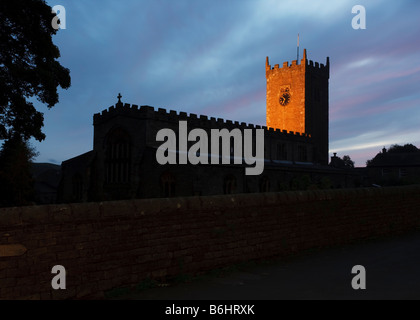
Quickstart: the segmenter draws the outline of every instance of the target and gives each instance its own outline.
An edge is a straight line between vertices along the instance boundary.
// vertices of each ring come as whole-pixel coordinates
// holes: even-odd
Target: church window
[[[235,192],[236,188],[236,180],[235,176],[231,175],[229,175],[225,177],[224,184],[224,193],[227,194],[232,194]]]
[[[260,181],[259,188],[260,192],[264,193],[265,192],[269,192],[270,190],[270,183],[269,179],[265,176],[260,179]]]
[[[302,162],[306,162],[307,160],[307,150],[306,146],[300,145],[298,147],[298,161]]]
[[[166,172],[161,175],[160,181],[162,193],[162,196],[167,198],[176,196],[175,195],[175,179],[172,173],[168,172]]]
[[[124,130],[119,128],[113,131],[110,135],[107,140],[106,148],[105,171],[105,179],[106,183],[126,183],[130,182],[131,160],[131,152],[130,139],[128,134]]]
[[[382,171],[382,176],[387,176],[391,174],[392,170],[388,168],[383,168]]]

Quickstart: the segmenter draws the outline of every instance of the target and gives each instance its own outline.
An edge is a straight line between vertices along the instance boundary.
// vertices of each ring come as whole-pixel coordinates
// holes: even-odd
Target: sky
[[[265,61],[268,55],[271,66],[296,59],[297,34],[300,34],[301,56],[304,48],[308,49],[308,59],[322,63],[330,56],[330,156],[337,151],[338,156],[349,155],[360,168],[383,148],[396,144],[412,143],[420,148],[420,1],[416,0],[356,0],[158,0],[46,0],[50,6],[61,5],[65,7],[66,29],[61,29],[52,39],[61,51],[60,63],[71,71],[72,85],[68,90],[59,89],[60,102],[50,110],[37,101],[34,105],[45,115],[44,132],[47,138],[41,143],[32,141],[39,154],[35,162],[59,163],[93,149],[93,115],[116,104],[118,92],[122,94],[122,103],[144,105],[259,125],[266,124],[266,94]],[[352,29],[352,20],[357,15],[351,12],[354,5],[363,5],[366,10],[366,29]]]

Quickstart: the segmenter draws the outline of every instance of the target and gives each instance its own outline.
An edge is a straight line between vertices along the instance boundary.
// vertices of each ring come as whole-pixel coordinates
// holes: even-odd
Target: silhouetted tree
[[[25,141],[32,137],[39,141],[45,140],[45,135],[42,131],[43,123],[43,114],[35,109],[33,105],[28,99],[36,97],[40,102],[47,104],[48,108],[53,107],[58,101],[57,87],[59,86],[65,89],[69,88],[71,83],[69,70],[60,65],[57,60],[60,56],[60,50],[52,43],[52,37],[57,31],[52,26],[51,21],[56,16],[52,12],[52,8],[42,0],[19,0],[15,1],[1,0],[0,5],[0,140],[11,138],[16,133],[22,136]]]
[[[345,167],[352,168],[354,168],[354,161],[352,161],[349,155],[344,155],[342,160],[343,160]]]
[[[387,151],[385,148],[380,152],[373,158],[372,159],[367,161],[366,164],[367,166],[371,166],[376,164],[380,162],[380,161],[385,158],[387,153],[395,154],[400,153],[416,153],[420,152],[420,149],[419,149],[415,146],[411,144],[406,144],[403,146],[397,144],[393,144]]]
[[[334,155],[335,156],[331,158],[331,162],[330,165],[337,168],[344,169],[353,169],[354,167],[354,161],[352,161],[349,155],[344,155],[343,158],[337,157],[335,153]]]
[[[392,153],[415,153],[420,152],[420,151],[417,147],[412,144],[406,144],[403,146],[396,144],[394,144],[389,148],[387,152]]]
[[[0,152],[0,206],[20,206],[30,204],[34,198],[34,192],[31,168],[31,161],[36,155],[36,153],[26,140],[16,133],[13,137],[5,141]]]

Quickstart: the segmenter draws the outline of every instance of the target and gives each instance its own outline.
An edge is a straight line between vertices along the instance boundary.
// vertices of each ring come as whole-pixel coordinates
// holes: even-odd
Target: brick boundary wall
[[[420,186],[403,187],[272,193],[164,199],[152,199],[80,204],[55,205],[0,209],[0,246],[19,245],[25,249],[20,256],[0,257],[0,299],[62,299],[103,298],[105,291],[119,287],[136,285],[149,278],[160,279],[181,274],[192,274],[249,260],[289,255],[307,249],[343,244],[358,240],[391,235],[417,229],[420,225]],[[51,286],[52,275],[51,270],[54,265],[62,265],[67,269],[66,290],[53,290]]]

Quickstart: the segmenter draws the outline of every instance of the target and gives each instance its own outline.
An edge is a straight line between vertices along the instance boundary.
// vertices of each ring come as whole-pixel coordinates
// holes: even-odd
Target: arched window
[[[227,194],[231,194],[235,193],[236,187],[236,180],[235,176],[231,175],[229,175],[225,177],[224,182],[224,193]]]
[[[112,131],[109,135],[107,139],[106,146],[105,169],[105,183],[126,183],[130,182],[131,166],[131,154],[130,137],[123,129],[119,128]]]
[[[298,161],[303,162],[309,161],[308,160],[307,150],[306,146],[302,145],[299,145],[298,148]]]
[[[175,195],[175,179],[172,173],[168,172],[166,172],[161,175],[160,181],[162,193],[162,196],[167,198],[176,196]]]
[[[269,192],[270,190],[270,183],[269,179],[265,176],[264,176],[260,179],[259,188],[260,192],[264,193],[265,192]]]

